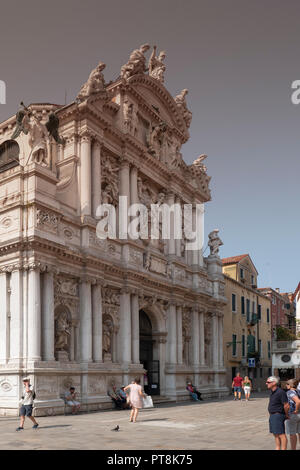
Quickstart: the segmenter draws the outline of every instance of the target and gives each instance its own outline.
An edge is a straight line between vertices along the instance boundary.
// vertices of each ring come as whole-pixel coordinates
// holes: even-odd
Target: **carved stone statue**
[[[146,252],[145,254],[144,252],[144,267],[147,271],[148,270],[150,269],[151,261],[151,256],[150,252]]]
[[[47,134],[48,134],[46,126],[36,117],[34,115],[30,122],[30,132],[29,130],[30,135],[29,142],[32,149],[31,152],[31,161],[44,166],[47,166]]]
[[[208,171],[207,170],[206,166],[203,163],[203,162],[207,157],[207,155],[203,154],[202,154],[195,160],[194,160],[192,164],[193,166],[198,168],[204,172]]]
[[[175,97],[174,99],[178,107],[182,113],[184,119],[187,127],[190,127],[190,125],[192,118],[192,112],[188,110],[188,109],[185,96],[189,93],[187,89],[183,89],[180,94]]]
[[[105,83],[104,78],[102,72],[106,66],[103,62],[99,62],[98,66],[94,69],[92,71],[86,83],[81,87],[80,91],[77,96],[77,101],[82,101],[86,99],[90,96],[97,93],[101,92],[105,92]]]
[[[165,65],[163,62],[166,56],[165,52],[163,51],[160,52],[158,57],[156,57],[156,52],[157,46],[154,46],[153,49],[149,62],[149,75],[153,78],[161,82],[162,83],[164,83],[164,73],[166,69]]]
[[[130,56],[129,60],[126,64],[121,67],[121,78],[125,80],[136,74],[144,73],[146,70],[146,59],[144,55],[149,49],[151,47],[147,44],[143,44],[140,48],[133,51]]]
[[[66,351],[68,347],[69,338],[71,334],[71,322],[66,311],[62,311],[57,318],[55,322],[55,351]]]
[[[219,237],[218,234],[219,230],[217,229],[216,229],[211,232],[210,232],[208,236],[209,238],[208,246],[210,247],[210,255],[217,255],[218,257],[219,251],[219,247],[223,245],[223,243]]]
[[[12,136],[11,137],[12,140],[16,139],[22,132],[27,135],[29,131],[30,127],[29,125],[30,117],[31,114],[29,109],[25,106],[23,102],[21,102],[19,108],[19,109],[16,115],[16,126]]]
[[[103,354],[104,360],[111,360],[111,352],[113,328],[113,324],[112,319],[107,314],[104,318],[103,325],[103,335],[102,342]]]
[[[124,103],[123,111],[124,119],[124,128],[125,132],[129,132],[131,135],[135,136],[137,132],[138,128],[138,124],[137,107],[134,103],[129,102],[129,100],[125,98]]]
[[[101,184],[102,198],[102,203],[106,203],[114,205],[115,207],[118,205],[119,185],[119,168],[116,163],[109,158],[109,156],[105,156],[102,160]]]
[[[158,125],[154,126],[150,132],[148,140],[148,151],[158,159],[160,159],[161,155],[161,150],[164,143],[165,136],[167,128],[166,123],[162,122]]]

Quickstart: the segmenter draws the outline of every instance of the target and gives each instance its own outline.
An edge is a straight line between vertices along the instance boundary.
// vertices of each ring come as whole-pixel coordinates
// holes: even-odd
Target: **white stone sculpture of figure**
[[[206,166],[203,163],[203,162],[207,157],[207,155],[203,154],[202,154],[195,160],[194,160],[192,164],[193,166],[198,168],[204,172],[208,171],[207,170]]]
[[[150,269],[151,261],[151,255],[148,251],[147,253],[144,253],[144,267],[147,271],[148,270]]]
[[[153,49],[149,62],[149,75],[162,83],[164,83],[164,73],[166,69],[165,65],[163,62],[166,56],[165,52],[161,51],[158,57],[156,57],[156,52],[157,46],[154,46]]]
[[[160,124],[155,126],[150,133],[148,141],[148,144],[149,152],[155,156],[156,158],[160,159],[161,155],[161,150],[164,143],[165,135],[167,128],[165,123],[161,122]]]
[[[42,123],[40,119],[34,116],[33,117],[30,122],[29,135],[30,135],[29,142],[32,150],[30,154],[31,156],[31,161],[44,166],[47,166],[47,146],[48,132],[46,126]]]
[[[190,125],[192,118],[192,112],[188,110],[188,109],[185,96],[188,94],[188,90],[187,89],[183,89],[180,94],[175,97],[174,99],[177,105],[177,106],[181,111],[187,127],[190,127]]]
[[[126,131],[130,133],[134,136],[136,135],[138,127],[138,122],[137,111],[136,106],[132,103],[130,103],[128,99],[124,100],[124,106],[123,110],[124,116],[124,123],[125,133]]]
[[[143,44],[139,49],[134,50],[131,54],[128,62],[121,67],[121,74],[120,74],[122,79],[126,80],[132,76],[138,74],[143,74],[146,70],[146,59],[144,55],[149,49],[151,47],[147,44]]]
[[[103,62],[99,62],[98,66],[94,69],[92,71],[86,83],[81,87],[80,91],[77,96],[77,101],[82,101],[86,99],[90,96],[97,93],[101,92],[105,92],[105,83],[104,78],[102,72],[106,66]]]
[[[71,334],[71,324],[68,318],[68,316],[66,312],[62,312],[56,321],[55,342],[55,350],[58,351],[65,350],[66,346],[68,345],[68,341]]]
[[[217,255],[218,257],[219,251],[219,247],[223,245],[223,243],[219,237],[218,234],[219,230],[217,229],[216,229],[211,232],[210,232],[208,236],[209,238],[208,246],[210,247],[210,255]]]
[[[104,321],[103,328],[103,352],[107,354],[111,354],[111,341],[112,325],[110,320],[108,319]]]

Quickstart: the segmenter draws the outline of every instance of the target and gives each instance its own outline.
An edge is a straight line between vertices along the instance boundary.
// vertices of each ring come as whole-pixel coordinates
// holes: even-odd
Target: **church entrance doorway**
[[[139,314],[140,336],[140,361],[143,365],[144,369],[146,370],[146,374],[144,378],[144,388],[146,393],[150,395],[160,395],[160,386],[159,379],[160,375],[159,364],[159,360],[155,360],[153,352],[154,346],[154,341],[152,335],[152,324],[150,319],[144,310],[140,310]]]

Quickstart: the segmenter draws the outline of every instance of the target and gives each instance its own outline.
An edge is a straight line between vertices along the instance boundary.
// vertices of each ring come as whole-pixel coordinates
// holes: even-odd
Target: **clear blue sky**
[[[54,0],[50,2],[13,0],[1,3],[0,32],[0,78],[7,82],[7,105],[0,105],[0,121],[17,111],[19,101],[64,103],[66,89],[68,101],[72,100],[99,60],[106,62],[105,77],[108,81],[118,76],[120,68],[127,60],[130,52],[142,43],[148,42],[167,52],[166,86],[174,96],[184,88],[189,88],[188,103],[193,112],[190,141],[183,148],[184,159],[191,163],[199,154],[206,153],[208,172],[211,176],[212,200],[206,207],[206,235],[212,228],[219,228],[224,245],[221,249],[222,258],[249,252],[259,272],[259,286],[279,287],[283,291],[293,291],[299,282],[299,187],[300,105],[296,106],[291,103],[291,83],[300,78],[299,46],[300,42],[300,2],[296,0],[188,0],[184,1],[172,0],[116,0],[112,2],[101,2],[97,0]]]

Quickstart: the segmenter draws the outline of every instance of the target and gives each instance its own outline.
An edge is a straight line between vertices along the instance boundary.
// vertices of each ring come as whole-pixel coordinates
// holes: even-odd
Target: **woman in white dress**
[[[131,406],[130,421],[131,422],[136,422],[139,410],[143,407],[143,402],[142,398],[145,396],[142,390],[142,388],[140,384],[140,380],[139,378],[135,378],[133,383],[129,385],[124,388],[125,391],[129,390],[130,391],[129,398]]]

